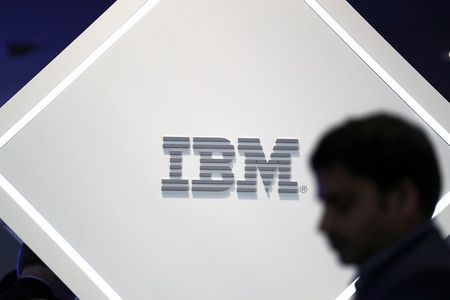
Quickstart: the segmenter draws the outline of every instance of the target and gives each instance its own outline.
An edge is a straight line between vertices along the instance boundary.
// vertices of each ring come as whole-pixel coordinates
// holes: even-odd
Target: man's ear
[[[422,211],[420,200],[420,196],[417,188],[413,181],[409,179],[403,179],[397,186],[397,187],[392,190],[390,194],[389,204],[392,214],[391,216],[397,219],[393,221],[395,221],[401,229],[408,230],[422,222],[424,218],[424,215]]]

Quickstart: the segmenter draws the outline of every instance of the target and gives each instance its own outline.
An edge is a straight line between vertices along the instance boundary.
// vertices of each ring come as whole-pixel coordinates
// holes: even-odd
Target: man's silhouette
[[[47,266],[26,244],[22,244],[19,252],[17,264],[17,280],[11,284],[7,289],[0,294],[0,300],[74,300],[75,296],[71,291]]]
[[[327,133],[320,141],[312,157],[311,163],[317,179],[320,197],[324,205],[320,228],[343,263],[357,265],[360,277],[356,284],[356,300],[372,299],[379,300],[450,299],[450,251],[430,219],[440,195],[441,182],[437,160],[430,142],[421,130],[396,117],[385,114],[378,114],[366,118],[349,121]]]

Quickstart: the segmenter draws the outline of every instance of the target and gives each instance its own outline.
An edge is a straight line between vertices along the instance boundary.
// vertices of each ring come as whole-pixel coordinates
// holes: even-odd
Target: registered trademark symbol
[[[301,193],[305,193],[309,190],[308,189],[306,185],[301,185],[299,189]]]

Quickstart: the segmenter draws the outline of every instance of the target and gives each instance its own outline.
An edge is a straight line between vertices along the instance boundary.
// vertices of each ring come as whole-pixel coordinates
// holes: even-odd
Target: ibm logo
[[[299,146],[298,139],[291,139],[281,138],[277,139],[269,159],[267,159],[260,142],[260,138],[239,138],[237,148],[240,154],[245,156],[245,170],[244,179],[236,181],[233,172],[233,164],[236,156],[235,148],[228,139],[220,137],[193,137],[193,151],[199,156],[200,162],[199,179],[188,180],[183,178],[183,155],[190,153],[191,141],[190,137],[163,137],[163,147],[165,154],[170,155],[169,178],[162,179],[162,191],[180,191],[205,192],[223,192],[231,190],[236,182],[236,192],[241,193],[257,193],[257,176],[261,177],[267,193],[274,183],[276,176],[278,176],[278,190],[279,194],[288,193],[298,193],[298,183],[291,180],[291,157],[299,155]]]

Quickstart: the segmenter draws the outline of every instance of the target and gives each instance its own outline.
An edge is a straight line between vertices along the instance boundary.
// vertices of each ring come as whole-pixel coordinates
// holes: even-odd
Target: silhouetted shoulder
[[[384,260],[368,269],[361,272],[360,282],[357,283],[357,295],[356,300],[380,299],[385,300],[417,300],[421,299],[446,300],[450,299],[450,250],[446,243],[437,230],[433,225],[429,225],[422,229],[419,235],[401,245],[386,256]]]
[[[402,282],[398,282],[386,295],[383,299],[386,300],[416,300],[422,299],[445,300],[450,299],[450,271],[447,269],[431,268],[428,270],[424,270],[411,275],[406,278]]]

